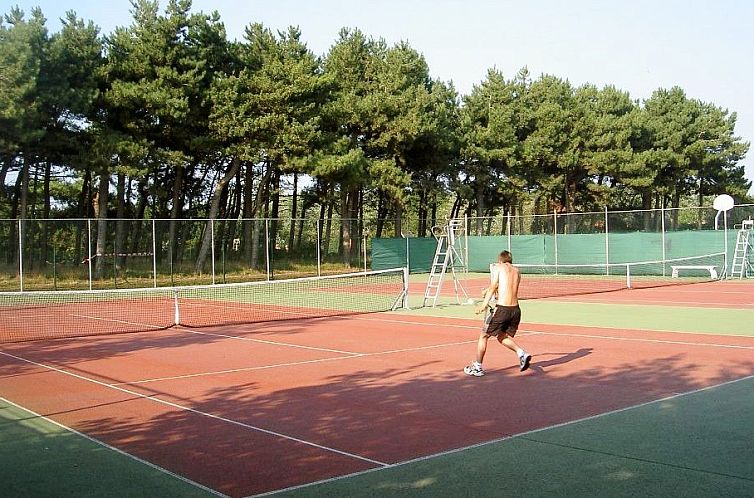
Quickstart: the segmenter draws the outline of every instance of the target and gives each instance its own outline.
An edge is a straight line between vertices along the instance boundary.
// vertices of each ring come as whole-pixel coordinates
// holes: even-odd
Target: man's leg
[[[479,377],[485,375],[482,366],[482,362],[486,353],[487,343],[490,336],[484,332],[482,332],[479,337],[477,348],[476,359],[472,364],[465,367],[464,372],[468,375]]]
[[[490,336],[483,332],[479,336],[477,348],[476,361],[480,364],[482,363],[487,349],[488,340]]]
[[[512,337],[507,334],[503,334],[501,333],[498,337],[498,341],[503,345],[509,349],[516,353],[519,359],[520,366],[520,370],[523,371],[529,368],[529,365],[532,357],[515,342]]]

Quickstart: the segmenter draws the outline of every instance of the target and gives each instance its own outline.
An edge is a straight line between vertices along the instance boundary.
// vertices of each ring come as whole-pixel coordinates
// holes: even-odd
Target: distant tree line
[[[689,97],[678,87],[659,89],[641,103],[615,87],[575,86],[551,74],[533,78],[525,67],[510,79],[494,68],[468,95],[459,95],[451,83],[432,78],[424,57],[404,41],[394,45],[345,27],[325,55],[317,56],[307,48],[298,27],[279,32],[250,22],[241,41],[229,40],[218,13],[194,13],[189,0],[170,0],[163,11],[156,1],[134,0],[132,23],[104,36],[94,24],[69,11],[57,33],[49,33],[42,11],[34,8],[28,17],[17,7],[5,14],[0,29],[0,218],[74,218],[119,219],[169,218],[340,218],[341,251],[347,261],[367,215],[377,220],[373,236],[400,234],[406,212],[419,219],[418,235],[425,235],[438,217],[560,212],[681,206],[681,202],[708,203],[709,197],[725,192],[744,202],[752,182],[746,181],[742,162],[750,144],[735,136],[736,113]],[[98,230],[98,248],[110,237],[124,239],[127,234],[110,232]],[[251,253],[259,234],[244,237],[244,250]],[[290,242],[295,241],[302,224],[290,223]],[[204,233],[204,248],[209,247],[208,231]]]

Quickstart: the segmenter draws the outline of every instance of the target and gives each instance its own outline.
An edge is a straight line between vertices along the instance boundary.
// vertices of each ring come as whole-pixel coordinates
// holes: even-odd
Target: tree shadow
[[[754,363],[743,350],[721,350],[713,356],[704,348],[654,347],[653,356],[626,349],[617,359],[613,350],[582,348],[566,353],[540,353],[537,357],[558,355],[532,364],[531,372],[519,373],[517,366],[494,370],[481,379],[465,376],[460,370],[468,350],[453,353],[431,349],[388,355],[370,355],[269,369],[122,386],[121,401],[114,402],[111,388],[71,389],[78,399],[37,400],[34,392],[17,402],[30,408],[48,407],[40,412],[97,439],[164,468],[232,496],[246,496],[400,462],[581,419],[754,374]],[[162,352],[165,362],[175,361],[172,349],[201,343],[198,353],[222,338],[189,334],[178,337],[139,337],[127,346],[95,341],[80,348],[60,348],[61,343],[45,345],[41,350],[70,368],[104,354],[114,358],[147,348]],[[117,382],[103,374],[81,369],[81,375]],[[397,349],[411,338],[392,335],[392,347]],[[12,373],[6,364],[2,374]]]

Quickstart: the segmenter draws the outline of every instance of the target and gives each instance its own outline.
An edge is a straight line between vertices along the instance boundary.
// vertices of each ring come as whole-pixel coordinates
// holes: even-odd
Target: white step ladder
[[[754,229],[754,220],[743,220],[741,227],[738,232],[737,239],[731,269],[731,277],[748,278],[754,275],[754,269],[748,255],[752,252],[752,229]]]
[[[423,306],[426,306],[429,300],[435,307],[437,299],[440,294],[445,273],[450,269],[453,281],[456,299],[460,304],[459,290],[467,300],[468,295],[458,279],[455,268],[464,269],[465,265],[459,246],[462,240],[458,236],[464,232],[464,220],[450,220],[446,226],[436,226],[432,228],[432,232],[437,241],[437,245],[424,295]]]

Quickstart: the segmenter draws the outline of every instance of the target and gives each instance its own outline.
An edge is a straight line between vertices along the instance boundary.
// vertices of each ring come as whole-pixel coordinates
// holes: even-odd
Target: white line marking
[[[194,334],[201,335],[221,337],[237,340],[289,347],[326,352],[349,355],[357,355],[361,353],[348,351],[300,345],[289,343],[237,336],[218,333],[202,332],[187,328],[182,328],[183,331]]]
[[[157,395],[150,396],[115,385],[106,383],[52,366],[44,364],[8,353],[0,350],[0,354],[14,359],[34,365],[98,385],[119,391],[134,396],[159,403],[170,407],[189,412],[223,422],[266,434],[282,438],[316,448],[356,459],[377,465],[384,466],[388,464],[362,456],[322,445],[278,432],[245,423],[185,406],[156,397]]]
[[[221,497],[226,497],[228,496],[201,484],[166,469],[108,444],[62,424],[45,416],[39,414],[27,408],[17,404],[1,396],[0,399],[4,402],[60,428],[108,449],[142,464],[208,492]]]
[[[164,327],[150,324],[133,322],[115,319],[109,318],[69,313],[69,315],[78,318],[84,318],[97,321],[103,321],[107,322],[120,323],[142,327],[148,327],[158,329],[162,329],[166,327]]]
[[[383,355],[404,352],[417,351],[468,344],[478,342],[475,340],[471,341],[466,341],[418,347],[368,353],[358,353],[343,356],[277,364],[249,367],[197,373],[132,381],[110,384],[114,386],[129,385],[135,385],[163,381],[225,374],[232,373],[252,371],[317,363]]]
[[[572,425],[639,408],[695,394],[744,381],[754,379],[753,375],[705,387],[630,406],[574,420],[532,430],[462,447],[391,464],[381,468],[375,468],[304,484],[271,491],[253,496],[258,497],[270,496],[299,489],[346,479],[389,469],[408,465],[477,448],[499,443],[517,438],[524,438],[529,435]]]
[[[693,332],[673,330],[653,329],[641,329],[598,325],[582,325],[562,324],[566,326],[573,328],[591,328],[615,330],[630,330],[639,332],[654,333],[669,333],[685,335],[694,334],[699,335],[721,337],[736,337],[754,339],[751,335],[739,334],[722,334],[711,332]],[[357,320],[378,321],[382,322],[417,325],[426,325],[435,327],[450,328],[460,328],[477,329],[482,325],[460,325],[448,324],[440,322],[421,322],[406,320],[397,320],[381,319],[361,317],[354,317],[350,319]],[[430,318],[447,319],[470,320],[460,317],[447,317],[439,315],[416,315]],[[524,332],[567,336],[569,333],[563,333],[541,332],[523,329],[518,330]],[[689,342],[679,342],[679,344],[685,344],[694,345],[697,343]],[[641,341],[643,339],[631,338],[631,340]],[[561,324],[550,324],[554,327],[560,326]]]

